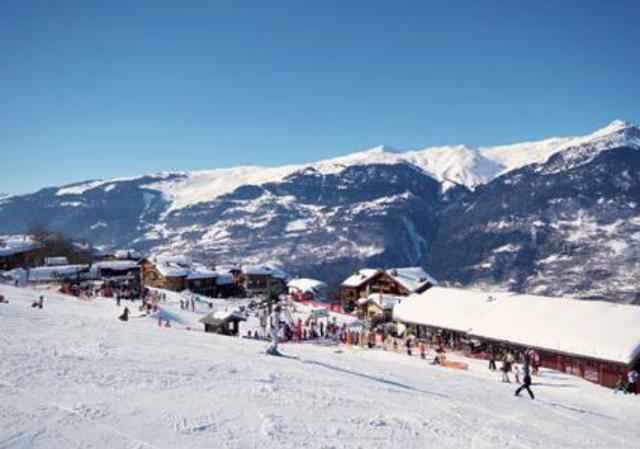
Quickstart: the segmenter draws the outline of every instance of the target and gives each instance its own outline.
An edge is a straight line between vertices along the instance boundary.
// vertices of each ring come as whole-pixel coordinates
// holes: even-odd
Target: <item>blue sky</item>
[[[0,192],[19,193],[80,180],[168,170],[204,169],[245,164],[275,165],[327,158],[384,143],[401,148],[415,148],[435,144],[498,144],[550,136],[587,133],[617,118],[640,123],[640,2],[632,0],[590,1],[349,1],[93,1],[5,0],[0,3]]]

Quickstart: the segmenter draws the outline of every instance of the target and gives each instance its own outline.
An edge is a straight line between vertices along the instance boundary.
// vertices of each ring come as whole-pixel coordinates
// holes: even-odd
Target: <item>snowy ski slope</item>
[[[502,384],[495,374],[487,372],[485,363],[471,360],[469,372],[431,366],[416,357],[384,352],[300,344],[285,344],[282,350],[292,358],[278,358],[261,355],[266,343],[188,331],[177,322],[172,328],[159,328],[154,318],[133,318],[126,324],[115,319],[120,311],[112,299],[97,299],[87,302],[47,291],[43,311],[29,307],[39,291],[0,286],[10,304],[0,304],[0,448],[106,447],[115,448],[251,448],[302,447],[325,448],[447,447],[506,448],[636,448],[640,437],[640,398],[614,395],[612,391],[563,374],[544,370],[533,387],[539,399],[513,398],[514,385]],[[190,312],[179,310],[180,322],[195,322],[205,311],[188,316]]]

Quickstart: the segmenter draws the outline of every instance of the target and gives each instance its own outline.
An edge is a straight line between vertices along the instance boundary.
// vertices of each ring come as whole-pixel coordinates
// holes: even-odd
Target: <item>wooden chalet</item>
[[[141,279],[144,286],[160,288],[176,291],[189,290],[196,293],[208,296],[215,296],[217,291],[216,286],[217,272],[200,267],[194,266],[189,258],[182,256],[160,256],[153,258],[147,258],[143,259],[139,262]]]
[[[279,294],[285,291],[287,277],[286,273],[279,269],[266,265],[244,265],[240,267],[240,271],[235,273],[236,282],[243,288],[245,293],[248,297],[259,296],[265,296],[271,293]]]
[[[188,272],[188,268],[179,266],[173,267],[168,266],[155,259],[144,258],[139,262],[140,268],[140,273],[143,286],[148,287],[153,287],[176,291],[181,291],[186,289],[186,277]]]
[[[405,267],[407,268],[377,269],[362,269],[353,274],[342,282],[340,292],[341,300],[345,308],[352,310],[357,307],[359,299],[366,298],[373,293],[378,293],[386,295],[402,296],[406,296],[413,293],[421,293],[437,283],[425,270],[420,267]]]
[[[38,244],[30,239],[28,236],[15,236],[0,236],[0,271],[6,271],[18,268],[24,268],[38,266],[42,261],[38,249]]]
[[[614,387],[619,375],[625,377],[629,369],[640,368],[640,306],[564,298],[556,298],[508,293],[490,293],[450,288],[434,287],[421,294],[402,299],[394,308],[393,314],[394,320],[405,324],[414,336],[428,340],[436,338],[443,344],[460,350],[471,356],[486,357],[494,350],[507,350],[516,353],[523,353],[528,350],[535,350],[540,357],[541,366],[579,376],[608,387]]]

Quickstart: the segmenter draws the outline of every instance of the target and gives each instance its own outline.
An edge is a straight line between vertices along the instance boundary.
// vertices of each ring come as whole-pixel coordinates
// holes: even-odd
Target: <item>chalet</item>
[[[229,311],[227,310],[223,310],[219,311],[213,312],[198,320],[204,324],[204,328],[205,332],[217,333],[222,335],[237,336],[239,332],[239,323],[246,320],[243,314],[236,310]]]
[[[301,301],[326,301],[328,296],[327,291],[327,284],[318,280],[306,278],[298,278],[290,280],[287,284],[288,293],[296,300]]]
[[[22,235],[8,235],[6,236],[0,236],[0,271],[11,270],[17,268],[23,268],[36,266],[42,261],[38,253],[38,244],[28,236]]]
[[[371,293],[378,293],[397,296],[406,296],[413,293],[421,293],[437,283],[437,281],[433,278],[421,267],[408,267],[404,268],[394,268],[385,270],[381,269],[362,269],[353,274],[343,281],[341,285],[341,299],[344,306],[348,309],[353,310],[357,305],[359,299],[364,298],[368,298]]]
[[[374,321],[387,322],[392,320],[392,314],[394,306],[405,297],[381,293],[372,293],[367,297],[358,299],[357,304],[358,308],[362,311],[362,317],[368,321]]]
[[[442,341],[470,354],[476,349],[480,349],[479,355],[484,355],[483,348],[491,347],[520,352],[530,349],[536,350],[540,356],[542,366],[576,375],[608,387],[613,387],[619,375],[625,376],[629,369],[638,367],[640,360],[640,307],[606,302],[503,293],[489,293],[449,288],[435,287],[419,295],[413,295],[404,299],[395,306],[393,313],[394,319],[405,324],[419,339],[439,335]]]
[[[245,293],[248,297],[267,295],[271,293],[279,294],[285,291],[287,275],[284,271],[274,267],[266,265],[242,265],[239,272],[235,273],[236,282],[244,289]]]
[[[216,292],[216,280],[218,276],[217,272],[192,263],[191,259],[185,256],[159,256],[143,259],[139,262],[141,279],[144,286],[156,287],[176,291],[189,290],[195,293],[202,294],[208,296],[215,296]]]

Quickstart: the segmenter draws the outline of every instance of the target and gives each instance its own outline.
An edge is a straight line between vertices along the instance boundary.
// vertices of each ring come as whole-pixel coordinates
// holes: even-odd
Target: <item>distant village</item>
[[[337,293],[330,293],[326,283],[317,279],[293,277],[278,267],[269,264],[237,263],[212,266],[194,262],[189,256],[177,254],[142,254],[135,250],[99,251],[84,246],[77,252],[69,248],[70,242],[51,244],[47,236],[13,235],[0,237],[0,281],[18,287],[47,285],[74,296],[90,295],[128,300],[141,299],[152,289],[186,293],[207,298],[252,299],[259,304],[270,306],[282,298],[313,307],[317,316],[349,316],[349,330],[343,338],[345,343],[367,346],[386,345],[393,338],[394,343],[424,351],[424,345],[443,351],[457,351],[467,356],[495,361],[505,354],[534,354],[539,365],[578,376],[613,389],[632,370],[637,370],[640,359],[640,307],[606,302],[544,297],[506,292],[486,292],[441,286],[423,267],[362,268],[353,273],[346,273]],[[213,311],[201,320],[205,331],[238,336],[238,322],[244,318],[236,313],[219,314]],[[332,324],[327,319],[325,329]]]

